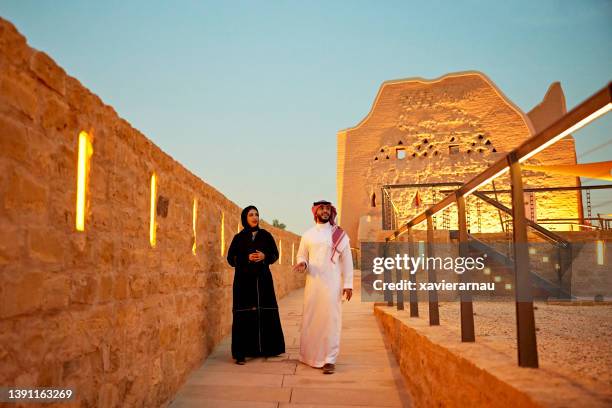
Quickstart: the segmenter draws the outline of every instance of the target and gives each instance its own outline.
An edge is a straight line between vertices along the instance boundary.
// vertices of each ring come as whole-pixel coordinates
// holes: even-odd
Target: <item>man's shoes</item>
[[[241,365],[245,365],[246,363],[245,358],[243,357],[241,358],[237,358],[236,360],[236,364]]]
[[[335,371],[335,365],[330,363],[326,363],[323,367],[323,373],[326,374],[333,374]]]

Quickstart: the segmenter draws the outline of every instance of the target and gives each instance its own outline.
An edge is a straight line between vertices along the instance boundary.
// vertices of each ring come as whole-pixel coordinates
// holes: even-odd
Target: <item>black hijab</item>
[[[252,209],[254,209],[259,213],[258,209],[254,206],[250,205],[246,207],[242,210],[241,217],[241,221],[243,228],[244,229],[240,232],[252,232],[257,231],[261,228],[259,228],[259,223],[254,227],[252,227],[248,224],[247,219],[248,212]]]

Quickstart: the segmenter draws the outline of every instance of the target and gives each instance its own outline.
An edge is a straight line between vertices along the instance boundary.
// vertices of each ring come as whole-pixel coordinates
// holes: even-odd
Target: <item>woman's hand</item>
[[[249,261],[257,262],[262,261],[265,259],[265,254],[258,250],[256,252],[249,254]]]

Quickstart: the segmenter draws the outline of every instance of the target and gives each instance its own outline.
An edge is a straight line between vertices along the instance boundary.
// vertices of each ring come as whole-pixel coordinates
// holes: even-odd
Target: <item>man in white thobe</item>
[[[353,265],[348,235],[335,223],[336,209],[327,201],[318,201],[313,204],[312,210],[316,225],[304,233],[301,239],[297,255],[297,264],[293,270],[300,272],[307,271],[304,295],[303,317],[301,328],[300,351],[299,360],[313,367],[322,368],[325,374],[333,374],[339,351],[342,322],[342,298],[351,299],[353,284]]]

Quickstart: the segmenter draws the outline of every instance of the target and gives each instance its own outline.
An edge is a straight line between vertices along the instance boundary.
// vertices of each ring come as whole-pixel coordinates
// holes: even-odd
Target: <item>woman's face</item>
[[[247,222],[250,227],[254,227],[258,225],[259,221],[259,215],[257,210],[253,209],[251,209],[247,214]]]

